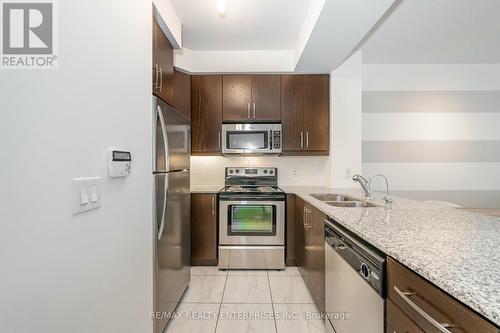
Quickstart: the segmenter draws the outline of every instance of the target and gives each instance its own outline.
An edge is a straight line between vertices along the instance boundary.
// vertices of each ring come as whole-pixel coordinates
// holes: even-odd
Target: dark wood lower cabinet
[[[392,301],[388,300],[387,303],[387,326],[386,333],[426,333],[420,329],[412,320],[401,311]]]
[[[207,194],[191,194],[191,263],[193,266],[200,265],[218,265],[217,256],[217,194],[213,193]]]
[[[436,325],[445,326],[452,333],[499,333],[498,328],[488,322],[471,310],[415,273],[391,258],[388,258],[387,265],[388,276],[387,287],[389,300],[400,310],[400,314],[392,308],[393,313],[388,315],[387,326],[395,328],[399,326],[407,330],[401,332],[426,332],[431,333],[444,331]],[[400,323],[404,318],[407,318],[411,323]],[[409,330],[416,326],[422,330]],[[395,331],[399,333],[400,331],[396,329],[388,332],[392,333]],[[406,317],[401,317],[402,312]],[[388,305],[388,312],[390,308]]]
[[[326,215],[296,196],[295,203],[295,248],[296,262],[300,272],[320,312],[325,312],[325,258],[324,235],[324,222]]]
[[[291,194],[287,194],[286,209],[286,254],[285,261],[287,266],[296,266],[295,231],[295,215],[296,211],[295,200],[295,195]]]

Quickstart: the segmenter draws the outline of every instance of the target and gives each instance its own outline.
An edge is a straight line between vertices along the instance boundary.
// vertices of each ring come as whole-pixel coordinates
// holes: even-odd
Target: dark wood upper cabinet
[[[153,19],[153,93],[170,105],[174,105],[174,78],[173,55],[173,47],[161,29],[156,19]]]
[[[174,71],[174,102],[173,107],[178,111],[188,118],[191,118],[191,76],[180,71],[176,69]]]
[[[214,194],[191,194],[191,265],[217,265],[217,194],[213,193]]]
[[[218,75],[199,75],[191,77],[191,111],[192,155],[216,155],[221,153],[221,138],[222,116],[222,76]]]
[[[304,75],[304,118],[303,118],[305,137],[305,142],[304,146],[307,151],[329,151],[329,110],[330,106],[329,99],[329,75]]]
[[[280,75],[251,75],[252,87],[252,93],[251,116],[254,120],[265,121],[280,121]]]
[[[281,75],[281,116],[283,136],[282,141],[284,151],[298,151],[302,149],[303,143],[303,118],[304,96],[304,79],[303,75]]]
[[[245,121],[249,120],[252,114],[251,111],[251,85],[252,81],[250,75],[223,75],[223,121]]]
[[[281,118],[283,129],[283,153],[286,155],[329,155],[329,75],[281,75]]]
[[[280,121],[280,75],[223,75],[223,120],[232,122],[237,121],[251,122],[256,121]]]

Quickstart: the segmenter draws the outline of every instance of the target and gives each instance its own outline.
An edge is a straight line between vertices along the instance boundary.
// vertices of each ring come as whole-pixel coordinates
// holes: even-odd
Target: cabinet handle
[[[212,204],[212,212],[211,212],[214,217],[215,215],[215,196],[212,196],[211,200]]]
[[[257,103],[253,102],[253,119],[257,118],[256,117],[256,104]]]
[[[251,118],[250,111],[250,102],[248,102],[247,105],[247,118],[249,119]]]
[[[219,130],[218,135],[218,146],[220,150],[221,147],[221,133]]]
[[[409,306],[421,316],[431,325],[438,331],[444,333],[452,333],[446,328],[461,328],[457,325],[446,323],[440,323],[438,322],[423,310],[408,297],[412,296],[416,296],[418,294],[414,292],[403,292],[399,290],[395,285],[394,290],[401,299]]]
[[[160,93],[162,91],[163,77],[162,69],[163,68],[159,67],[160,79],[159,89]]]
[[[303,228],[306,229],[306,208],[304,208],[303,211]]]
[[[303,148],[304,144],[303,130],[302,132],[301,130],[300,135],[300,143],[301,149]]]
[[[310,132],[306,131],[306,148],[309,148],[309,133]]]
[[[158,80],[159,80],[158,76],[159,72],[158,70],[158,66],[159,65],[155,64],[155,80],[154,89],[158,89]]]

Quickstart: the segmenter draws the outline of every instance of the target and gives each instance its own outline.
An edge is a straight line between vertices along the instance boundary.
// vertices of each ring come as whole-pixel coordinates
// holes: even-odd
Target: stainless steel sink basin
[[[312,197],[319,200],[324,201],[332,201],[336,202],[347,201],[351,201],[355,200],[345,195],[330,193],[326,193],[328,194],[311,194]]]
[[[340,207],[360,208],[364,208],[377,207],[377,206],[370,203],[359,201],[325,201],[325,203],[331,206]]]

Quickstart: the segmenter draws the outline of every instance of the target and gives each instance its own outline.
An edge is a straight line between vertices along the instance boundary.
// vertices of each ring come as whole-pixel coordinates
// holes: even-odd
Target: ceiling
[[[171,0],[182,23],[183,46],[192,50],[290,50],[294,48],[303,22],[312,0],[226,0],[227,6],[227,14],[222,19],[217,12],[217,0]]]
[[[500,0],[402,0],[393,12],[378,27],[362,47],[364,63],[500,63]]]

